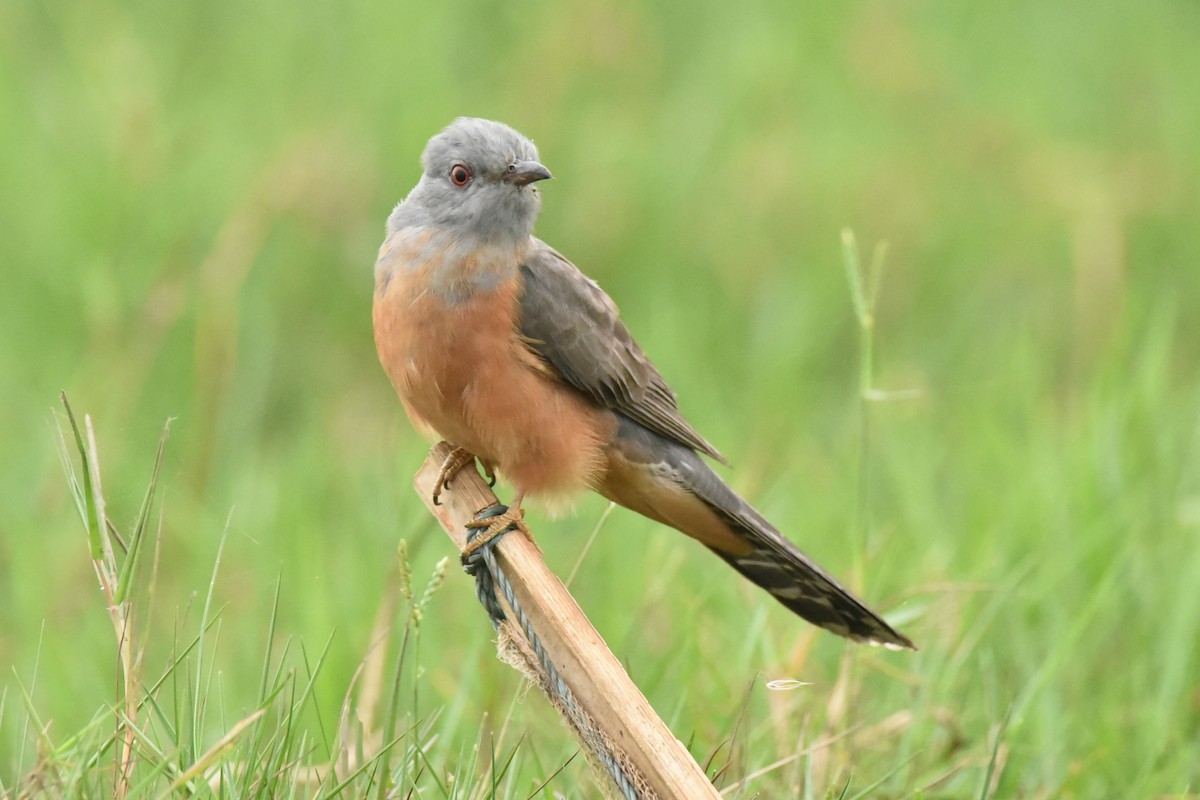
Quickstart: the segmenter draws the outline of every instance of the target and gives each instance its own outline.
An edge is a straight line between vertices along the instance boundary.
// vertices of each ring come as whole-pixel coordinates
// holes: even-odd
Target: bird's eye
[[[471,173],[468,167],[462,164],[455,164],[450,171],[450,177],[452,182],[457,186],[465,186],[471,179]]]

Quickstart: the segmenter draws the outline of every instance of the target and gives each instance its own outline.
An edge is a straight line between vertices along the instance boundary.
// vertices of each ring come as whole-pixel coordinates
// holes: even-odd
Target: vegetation
[[[534,138],[553,173],[538,233],[602,283],[678,393],[686,414],[735,464],[722,474],[820,562],[855,585],[921,646],[915,655],[855,647],[803,624],[689,540],[619,509],[599,525],[607,504],[591,496],[557,521],[530,512],[541,546],[581,603],[656,708],[730,797],[1192,797],[1200,790],[1200,424],[1200,17],[1194,4],[722,4],[718,3],[344,4],[14,1],[0,4],[0,264],[0,454],[0,796],[205,796],[594,797],[588,768],[550,709],[498,660],[468,578],[409,485],[427,446],[410,428],[374,356],[370,327],[371,268],[387,213],[415,181],[424,140],[460,113],[503,119]],[[847,288],[845,227],[860,239],[860,304]],[[876,242],[889,243],[873,312],[871,266]]]

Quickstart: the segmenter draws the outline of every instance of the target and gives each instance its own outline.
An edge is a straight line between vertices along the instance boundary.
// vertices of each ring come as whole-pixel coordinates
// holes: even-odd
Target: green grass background
[[[38,764],[22,692],[60,744],[115,701],[115,645],[54,443],[59,389],[95,419],[110,515],[119,528],[136,516],[164,419],[175,417],[161,481],[163,542],[146,663],[162,668],[177,626],[193,635],[227,518],[228,534],[212,597],[222,613],[212,664],[221,675],[201,750],[256,706],[276,582],[281,592],[274,636],[329,650],[302,725],[320,742],[363,655],[399,538],[407,538],[418,583],[451,548],[409,487],[427,445],[411,431],[374,355],[370,329],[371,270],[387,213],[415,182],[424,140],[461,113],[504,120],[534,138],[552,171],[537,232],[600,282],[676,390],[689,417],[733,461],[729,481],[835,575],[853,575],[860,496],[857,330],[841,264],[840,229],[891,245],[876,327],[877,386],[920,395],[871,404],[869,525],[862,591],[921,645],[916,655],[852,648],[801,623],[687,539],[620,510],[607,521],[572,590],[672,730],[728,785],[829,737],[841,737],[756,778],[732,796],[818,796],[954,797],[1178,797],[1200,790],[1200,8],[1189,2],[1110,3],[495,3],[190,3],[8,0],[0,5],[0,619],[0,793]],[[427,607],[421,629],[418,719],[435,712],[421,797],[449,796],[489,777],[470,754],[508,720],[507,748],[524,734],[505,792],[525,798],[576,750],[550,710],[498,661],[468,579],[455,571]],[[605,505],[588,497],[564,520],[530,514],[552,567],[569,572]],[[544,790],[575,798],[595,793],[578,758]],[[785,677],[812,685],[773,692],[763,682]]]

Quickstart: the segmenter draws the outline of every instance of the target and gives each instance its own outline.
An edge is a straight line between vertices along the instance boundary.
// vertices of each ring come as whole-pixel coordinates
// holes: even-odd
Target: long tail
[[[822,628],[851,639],[896,648],[916,648],[911,641],[888,624],[793,545],[721,480],[694,451],[620,416],[618,428],[609,450],[608,470],[600,491],[608,498],[697,539],[742,574],[799,616]]]

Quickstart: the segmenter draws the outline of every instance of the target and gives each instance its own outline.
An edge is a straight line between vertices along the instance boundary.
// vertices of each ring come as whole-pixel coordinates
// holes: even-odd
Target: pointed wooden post
[[[514,596],[549,658],[578,703],[618,753],[618,760],[632,766],[639,778],[640,791],[631,796],[685,799],[719,798],[719,794],[683,744],[673,735],[632,681],[559,579],[548,569],[536,544],[516,530],[500,538],[495,545],[496,560],[513,588]],[[435,446],[413,481],[417,492],[459,550],[465,545],[465,524],[499,501],[473,467],[464,468],[450,483],[450,488],[441,494],[439,506],[432,505],[433,487],[440,467],[452,448],[443,442]],[[552,696],[551,702],[562,709]],[[586,740],[583,746],[593,749]]]

